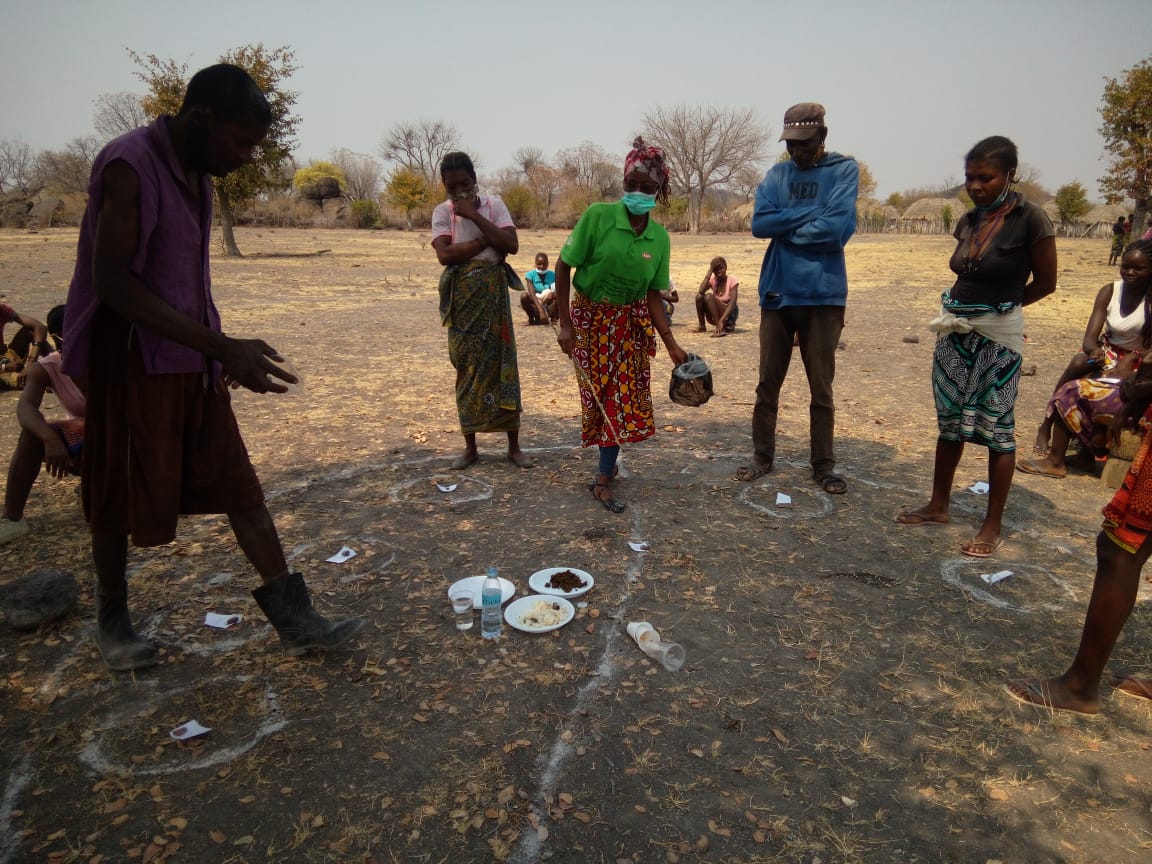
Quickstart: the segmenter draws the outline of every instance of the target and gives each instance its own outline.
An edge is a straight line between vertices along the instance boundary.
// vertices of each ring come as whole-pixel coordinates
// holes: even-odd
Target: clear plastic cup
[[[474,623],[473,609],[474,605],[474,596],[472,592],[464,591],[457,591],[451,597],[456,628],[461,631],[466,631],[472,628]]]
[[[632,622],[627,625],[627,631],[644,653],[649,657],[662,665],[667,671],[674,672],[682,668],[685,661],[685,652],[682,646],[677,643],[663,641],[657,631],[647,622]]]

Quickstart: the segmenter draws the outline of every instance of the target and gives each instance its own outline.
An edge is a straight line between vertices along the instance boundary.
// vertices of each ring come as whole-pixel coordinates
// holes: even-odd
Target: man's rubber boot
[[[97,590],[97,625],[95,639],[98,649],[105,664],[111,670],[120,672],[137,670],[155,666],[158,661],[157,650],[151,643],[143,639],[134,631],[127,605],[127,595],[110,596],[102,595]]]
[[[265,584],[252,592],[257,603],[277,632],[287,654],[291,656],[299,656],[314,648],[331,648],[348,640],[360,630],[364,623],[362,618],[356,617],[334,623],[321,616],[313,607],[302,574],[292,573],[285,577]]]

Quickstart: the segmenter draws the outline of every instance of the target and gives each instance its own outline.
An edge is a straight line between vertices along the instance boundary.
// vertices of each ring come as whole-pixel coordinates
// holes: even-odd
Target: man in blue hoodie
[[[859,167],[852,157],[825,151],[825,109],[817,103],[800,103],[787,109],[781,141],[785,141],[789,159],[772,166],[756,191],[752,235],[772,239],[763,260],[759,284],[761,313],[759,381],[753,415],[753,461],[737,470],[735,480],[752,481],[773,469],[780,392],[790,364],[794,344],[798,344],[810,387],[810,443],[813,478],[827,494],[844,494],[848,483],[836,473],[833,443],[835,354],[843,326],[847,291],[844,246],[855,230]]]

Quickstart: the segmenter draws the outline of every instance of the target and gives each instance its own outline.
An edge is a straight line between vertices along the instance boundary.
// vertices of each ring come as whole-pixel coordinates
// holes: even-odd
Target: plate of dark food
[[[538,593],[571,598],[583,595],[593,587],[594,583],[593,577],[585,571],[573,568],[551,567],[536,572],[529,577],[529,587]]]

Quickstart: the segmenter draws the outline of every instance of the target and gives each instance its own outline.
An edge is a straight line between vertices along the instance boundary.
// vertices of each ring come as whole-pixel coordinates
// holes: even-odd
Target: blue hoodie
[[[754,237],[772,239],[763,260],[759,284],[760,306],[770,310],[793,306],[846,306],[847,288],[844,246],[856,229],[856,202],[858,191],[858,167],[853,157],[827,152],[816,165],[800,170],[791,160],[774,165],[756,190],[752,230]]]

